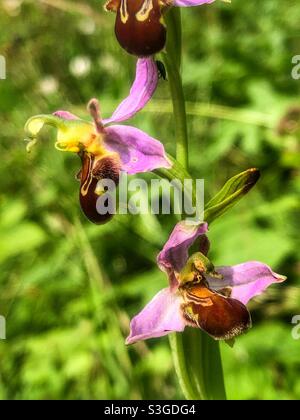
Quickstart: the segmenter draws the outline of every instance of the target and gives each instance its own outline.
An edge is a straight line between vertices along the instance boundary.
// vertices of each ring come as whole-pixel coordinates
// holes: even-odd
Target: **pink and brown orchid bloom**
[[[176,226],[166,244],[158,257],[158,264],[161,270],[167,273],[169,280],[169,287],[161,290],[139,314],[132,319],[130,327],[130,334],[126,341],[127,345],[142,340],[163,336],[171,332],[181,332],[188,326],[200,328],[216,340],[231,340],[251,328],[251,318],[246,305],[252,298],[260,294],[273,283],[279,283],[285,280],[286,278],[273,272],[270,267],[259,262],[253,261],[233,266],[214,267],[207,257],[209,242],[206,236],[208,228],[207,224],[191,225],[181,221]],[[199,241],[198,247],[199,251],[189,257],[189,248],[197,241]]]
[[[115,32],[117,39],[121,46],[129,53],[141,57],[153,55],[161,51],[165,47],[167,34],[166,25],[164,21],[164,15],[170,7],[188,7],[197,6],[213,2],[215,0],[109,0],[105,6],[105,10],[116,12]]]
[[[117,108],[109,119],[101,120],[99,105],[96,99],[91,100],[89,104],[89,110],[93,118],[93,122],[83,120],[66,111],[58,111],[51,115],[40,115],[32,117],[26,124],[25,129],[31,145],[35,143],[38,135],[44,125],[54,126],[57,130],[57,138],[55,146],[58,150],[76,153],[81,158],[82,168],[78,175],[80,182],[80,205],[87,218],[94,223],[99,224],[107,222],[112,215],[108,213],[100,214],[97,209],[97,201],[104,191],[101,187],[101,179],[112,180],[117,187],[119,180],[120,171],[132,174],[151,171],[160,168],[170,168],[171,164],[161,143],[144,132],[132,126],[118,125],[116,124],[132,117],[145,106],[152,96],[158,83],[158,74],[156,65],[152,59],[138,59],[136,77],[129,95]]]

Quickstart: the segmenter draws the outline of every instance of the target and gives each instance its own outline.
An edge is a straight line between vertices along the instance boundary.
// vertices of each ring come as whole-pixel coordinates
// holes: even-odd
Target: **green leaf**
[[[46,236],[44,232],[37,224],[29,222],[25,222],[19,225],[12,229],[6,232],[1,232],[2,236],[2,240],[0,246],[0,260],[1,262],[7,258],[13,257],[20,254],[26,253],[41,246],[46,240]]]
[[[251,168],[229,179],[223,187],[215,197],[210,200],[206,207],[205,212],[205,221],[210,223],[220,216],[232,207],[252,189],[257,182],[260,176],[259,170],[255,168]]]

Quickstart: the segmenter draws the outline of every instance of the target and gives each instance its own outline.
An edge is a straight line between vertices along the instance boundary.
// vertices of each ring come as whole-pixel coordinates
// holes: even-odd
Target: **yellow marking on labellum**
[[[167,26],[163,15],[162,15],[159,20],[159,23],[166,28]]]
[[[211,299],[209,298],[205,299],[200,299],[202,300],[198,302],[200,306],[201,305],[203,307],[208,307],[213,306],[213,303]],[[189,300],[192,301],[192,299]]]
[[[81,187],[81,194],[82,196],[86,196],[89,190],[90,185],[93,179],[92,172],[92,168],[94,160],[94,158],[90,155],[87,156],[88,162],[88,168],[84,169],[86,170],[86,177]]]
[[[128,0],[121,0],[120,13],[122,23],[125,25],[129,18],[127,3]]]
[[[153,8],[153,0],[145,0],[141,8],[136,14],[136,18],[139,22],[143,22],[149,19],[149,16]]]
[[[196,303],[204,307],[208,307],[213,305],[212,299],[208,297],[200,297],[193,294],[188,291],[187,291],[184,297],[185,297],[185,301],[189,303],[192,302]]]

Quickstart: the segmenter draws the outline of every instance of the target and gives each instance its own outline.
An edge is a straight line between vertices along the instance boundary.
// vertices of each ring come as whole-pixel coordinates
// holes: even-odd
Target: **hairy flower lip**
[[[160,0],[135,0],[134,2],[126,0],[121,0],[117,13],[115,25],[115,35],[120,45],[130,54],[140,57],[145,57],[153,55],[163,50],[166,43],[166,25],[164,24],[163,17],[164,2]]]
[[[106,11],[116,12],[115,30],[115,34],[118,41],[122,48],[130,54],[140,57],[147,57],[153,55],[162,51],[166,45],[167,29],[164,20],[164,16],[168,9],[172,7],[189,7],[212,3],[214,0],[120,0],[109,0],[104,7]]]
[[[209,335],[216,340],[230,340],[250,329],[252,325],[250,313],[244,304],[237,300],[231,298],[232,288],[229,294],[225,295],[212,289],[204,276],[195,281],[179,286],[178,291],[181,294],[182,302],[181,308],[183,316],[189,326],[197,327],[203,330]]]
[[[110,157],[98,158],[86,152],[81,152],[79,155],[82,162],[82,168],[80,174],[80,186],[79,199],[81,208],[86,217],[95,224],[101,225],[109,221],[114,216],[108,212],[104,214],[100,214],[97,210],[97,201],[99,197],[99,193],[97,187],[100,180],[104,178],[112,179],[116,182],[118,182],[119,167],[114,168],[117,163],[114,157]],[[101,164],[102,166],[102,172],[101,169]]]

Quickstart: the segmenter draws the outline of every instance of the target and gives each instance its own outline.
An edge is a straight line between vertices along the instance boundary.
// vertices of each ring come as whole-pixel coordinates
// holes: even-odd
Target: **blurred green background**
[[[120,49],[113,35],[114,15],[103,13],[103,0],[0,0],[0,53],[7,59],[7,80],[0,80],[0,265],[0,313],[7,318],[7,341],[0,341],[0,399],[128,399],[183,398],[175,376],[167,337],[128,347],[124,345],[130,319],[167,281],[155,265],[155,258],[176,221],[172,216],[118,216],[102,228],[92,225],[83,218],[78,206],[78,184],[74,179],[80,163],[76,156],[57,152],[53,146],[53,131],[46,131],[42,140],[30,155],[26,154],[23,127],[26,120],[32,115],[66,109],[87,118],[85,105],[93,95],[100,99],[104,116],[108,116],[121,99],[126,96],[134,76],[135,60]],[[211,258],[216,264],[234,264],[253,259],[268,263],[279,273],[289,275],[285,285],[274,286],[251,304],[254,326],[248,334],[238,339],[234,348],[221,345],[228,396],[234,399],[300,399],[300,341],[292,339],[292,317],[300,312],[299,205],[300,123],[299,112],[289,113],[291,107],[300,106],[300,82],[291,78],[292,57],[300,52],[300,3],[296,0],[233,0],[231,5],[216,1],[213,5],[183,10],[183,65],[191,143],[190,159],[193,175],[205,179],[207,199],[217,192],[229,176],[253,166],[261,168],[262,177],[257,187],[234,209],[210,226]],[[162,140],[170,154],[174,151],[172,113],[167,82],[162,80],[153,100],[131,123]]]

